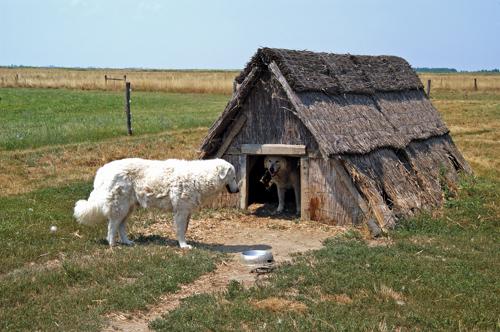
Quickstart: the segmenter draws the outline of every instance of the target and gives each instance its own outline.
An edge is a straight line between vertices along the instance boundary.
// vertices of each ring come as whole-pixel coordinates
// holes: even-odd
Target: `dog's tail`
[[[80,200],[76,202],[74,209],[74,216],[78,223],[91,226],[96,225],[105,221],[106,221],[106,217],[103,213],[101,204],[100,204],[95,200],[90,199],[88,200]]]

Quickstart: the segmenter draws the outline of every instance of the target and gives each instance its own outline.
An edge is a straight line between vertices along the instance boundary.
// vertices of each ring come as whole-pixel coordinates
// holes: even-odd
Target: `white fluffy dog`
[[[110,246],[114,246],[116,242],[116,233],[118,232],[122,243],[129,245],[134,243],[127,238],[126,225],[127,218],[137,206],[148,208],[152,207],[174,212],[174,224],[180,248],[192,248],[186,242],[185,237],[191,213],[208,198],[215,195],[225,188],[231,193],[238,193],[239,189],[236,180],[234,167],[226,161],[221,159],[188,161],[172,159],[163,161],[132,158],[114,161],[106,164],[97,171],[94,183],[94,188],[90,195],[88,200],[80,200],[75,203],[74,216],[80,224],[92,225],[108,220],[108,232],[107,239]]]

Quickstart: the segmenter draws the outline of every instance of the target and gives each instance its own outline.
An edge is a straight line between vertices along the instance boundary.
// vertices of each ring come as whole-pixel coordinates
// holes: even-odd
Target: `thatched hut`
[[[337,224],[357,224],[368,222],[374,232],[394,225],[398,218],[441,205],[443,201],[443,187],[453,188],[457,181],[457,173],[461,171],[470,172],[470,168],[452,141],[448,129],[426,95],[418,76],[404,59],[393,56],[360,56],[262,48],[254,56],[236,79],[233,96],[220,116],[211,127],[201,146],[201,158],[223,157],[235,166],[243,185],[239,197],[223,195],[213,204],[221,206],[237,206],[244,208],[266,194],[259,187],[258,180],[262,174],[262,155],[280,155],[298,158],[301,178],[301,218]]]

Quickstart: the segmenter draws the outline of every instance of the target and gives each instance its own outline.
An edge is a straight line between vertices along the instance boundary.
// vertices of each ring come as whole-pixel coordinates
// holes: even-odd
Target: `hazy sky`
[[[223,0],[204,1],[184,0],[0,0],[0,65],[10,65],[104,67],[187,68],[237,69],[242,68],[259,46],[355,54],[390,54],[404,57],[415,67],[452,67],[463,70],[500,68],[500,0],[355,0],[309,1],[255,0],[251,1]]]

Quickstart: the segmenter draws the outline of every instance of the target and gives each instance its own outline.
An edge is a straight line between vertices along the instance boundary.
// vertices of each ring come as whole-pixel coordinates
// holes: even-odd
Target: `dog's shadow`
[[[224,253],[238,253],[243,252],[249,250],[263,250],[272,249],[271,245],[263,244],[257,244],[247,245],[243,244],[233,245],[229,245],[217,243],[205,243],[193,241],[190,241],[189,244],[198,249],[202,249]],[[135,245],[147,246],[148,245],[165,245],[171,247],[178,248],[178,244],[177,240],[157,235],[141,235],[134,240]]]
[[[277,207],[277,204],[269,203],[260,204],[255,208],[251,209],[251,214],[260,217],[267,217],[273,219],[280,219],[293,221],[301,217],[295,213],[295,206],[291,204],[287,203],[283,212],[278,214],[274,213]]]

